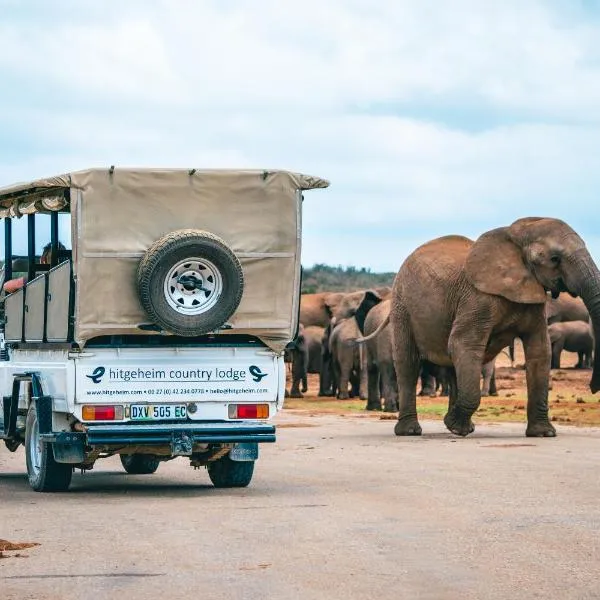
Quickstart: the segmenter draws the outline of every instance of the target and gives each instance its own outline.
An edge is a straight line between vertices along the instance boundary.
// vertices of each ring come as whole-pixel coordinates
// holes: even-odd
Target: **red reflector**
[[[230,405],[229,409],[230,418],[247,419],[265,419],[269,418],[269,404],[240,404],[238,405]]]
[[[96,407],[95,412],[95,420],[115,420],[115,406],[108,406],[106,407]]]
[[[237,414],[238,418],[243,419],[252,419],[257,418],[258,410],[257,405],[244,405],[242,404],[237,406]]]
[[[123,407],[119,405],[115,406],[108,406],[86,405],[82,407],[82,416],[84,421],[97,420],[99,421],[104,420],[123,420]]]

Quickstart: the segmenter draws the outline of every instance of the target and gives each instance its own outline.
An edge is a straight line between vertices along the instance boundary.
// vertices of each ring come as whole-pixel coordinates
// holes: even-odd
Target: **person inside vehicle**
[[[17,272],[13,272],[13,279],[5,282],[3,288],[6,293],[10,294],[15,292],[22,288],[27,282],[28,275],[27,270],[23,270],[23,266],[19,266]],[[52,261],[52,246],[49,242],[43,249],[39,264],[50,264]],[[58,258],[68,258],[69,253],[61,242],[58,242]],[[15,266],[19,261],[20,260],[15,261]]]

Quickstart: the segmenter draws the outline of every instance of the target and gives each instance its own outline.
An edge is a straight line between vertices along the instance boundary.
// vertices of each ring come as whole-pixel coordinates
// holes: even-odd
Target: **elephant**
[[[322,356],[321,345],[324,329],[316,326],[306,327],[301,323],[299,326],[298,333],[294,341],[289,344],[286,350],[286,361],[291,363],[292,367],[292,384],[289,396],[293,398],[301,398],[308,388],[307,373],[320,373],[322,365]]]
[[[594,338],[592,329],[589,323],[582,321],[570,321],[566,322],[556,322],[549,325],[548,329],[552,352],[552,356],[551,369],[560,369],[560,357],[563,350],[571,352],[577,352],[579,360],[575,368],[581,369],[592,367],[592,357],[594,345]]]
[[[311,294],[305,294],[301,295],[300,304],[300,321],[305,327],[312,326],[318,326],[326,328],[333,317],[339,320],[353,316],[364,298],[367,291],[371,292],[382,300],[391,294],[391,288],[387,287],[382,287],[371,290],[360,290],[352,292],[322,292]]]
[[[366,342],[368,382],[368,398],[366,410],[381,410],[380,396],[384,397],[384,412],[394,412],[398,410],[398,389],[393,360],[391,327],[386,327],[377,337]],[[422,361],[420,372],[421,389],[417,395],[435,397],[440,387],[442,396],[448,396],[448,382],[446,370],[426,361]],[[365,322],[365,334],[367,335],[375,331],[388,315],[390,310],[390,300],[384,300],[370,311]],[[497,395],[495,376],[495,360],[482,366],[482,396]]]
[[[563,290],[581,297],[591,316],[595,337],[594,367],[589,386],[593,394],[600,389],[600,364],[597,347],[600,333],[600,273],[581,237],[563,220],[544,217],[527,217],[483,234],[475,241],[460,235],[450,235],[435,239],[420,246],[406,258],[395,278],[389,317],[370,335],[356,340],[362,343],[377,335],[390,323],[394,347],[394,361],[399,390],[399,415],[394,429],[395,435],[420,435],[422,431],[416,412],[416,386],[421,360],[425,359],[437,365],[449,367],[449,407],[444,419],[447,430],[464,437],[474,431],[472,416],[479,406],[481,398],[480,377],[482,365],[492,360],[517,337],[522,340],[525,356],[528,399],[526,437],[553,437],[557,432],[549,420],[548,393],[551,351],[546,316],[546,291],[556,299]]]
[[[567,293],[561,293],[557,298],[547,297],[546,314],[548,325],[559,322],[582,321],[589,323],[590,319],[589,313],[582,299],[578,297],[573,297]]]
[[[356,314],[359,307],[366,297],[375,298],[381,301],[385,295],[391,293],[391,289],[383,287],[372,290],[362,290],[351,292],[323,292],[312,294],[302,294],[300,304],[300,321],[305,327],[314,326],[324,327],[326,332],[322,347],[322,353],[319,396],[326,396],[335,395],[331,389],[333,378],[331,359],[328,347],[328,341],[330,332],[329,325],[332,319],[338,321],[352,317]],[[366,392],[366,374],[363,383]]]
[[[381,397],[384,397],[384,412],[394,412],[398,410],[398,391],[393,362],[391,329],[387,326],[378,337],[366,343],[366,363],[368,383],[367,403],[366,410],[381,410]],[[371,309],[365,320],[364,329],[364,334],[368,335],[377,329],[382,322],[387,318],[390,310],[390,300],[386,299]]]
[[[367,290],[353,317],[338,320],[334,318],[330,325],[330,333],[328,341],[333,376],[332,381],[333,392],[340,400],[349,398],[348,383],[352,385],[350,396],[359,396],[363,399],[367,399],[367,377],[366,358],[364,349],[352,343],[364,330],[365,321],[370,311],[381,302],[381,297],[373,291]]]
[[[294,340],[288,344],[285,350],[285,361],[291,363],[292,379],[292,383],[289,395],[286,391],[286,396],[293,398],[303,398],[303,393],[308,390],[307,381],[307,370],[309,358],[304,326],[300,323],[298,332]],[[299,387],[302,383],[302,388]]]
[[[308,353],[307,372],[313,374],[320,373],[322,368],[322,340],[325,328],[317,326],[309,326],[304,328],[304,333],[306,341]]]

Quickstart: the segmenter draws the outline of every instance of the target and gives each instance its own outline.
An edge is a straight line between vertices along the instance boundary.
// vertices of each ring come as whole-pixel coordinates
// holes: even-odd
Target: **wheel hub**
[[[197,258],[193,258],[178,262],[168,273],[165,279],[164,286],[165,297],[169,305],[180,313],[191,315],[202,314],[214,306],[221,295],[223,287],[223,281],[219,269],[209,260]]]

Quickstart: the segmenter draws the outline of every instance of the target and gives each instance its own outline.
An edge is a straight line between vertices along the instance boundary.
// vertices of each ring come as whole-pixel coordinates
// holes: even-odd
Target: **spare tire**
[[[241,265],[235,254],[221,238],[204,231],[187,229],[172,232],[157,240],[146,252],[139,264],[137,274],[138,293],[142,306],[156,325],[176,335],[191,337],[207,334],[222,327],[239,306],[243,291],[243,273]]]

